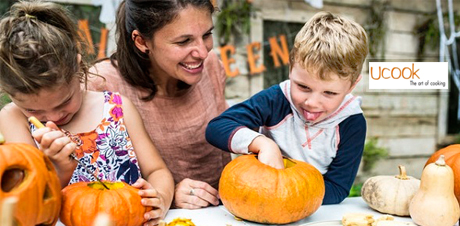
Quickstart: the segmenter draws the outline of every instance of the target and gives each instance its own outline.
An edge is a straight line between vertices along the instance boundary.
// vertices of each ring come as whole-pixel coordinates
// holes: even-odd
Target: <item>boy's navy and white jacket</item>
[[[361,98],[348,94],[336,111],[326,118],[316,123],[307,122],[294,106],[290,94],[290,81],[286,80],[278,85],[273,86],[258,93],[249,99],[233,106],[219,116],[209,122],[206,132],[206,138],[209,143],[223,150],[243,154],[248,153],[248,147],[254,139],[262,134],[273,139],[279,146],[284,156],[310,163],[323,174],[326,191],[322,204],[334,204],[342,202],[348,195],[357,173],[363,151],[366,133],[366,122],[361,109]]]

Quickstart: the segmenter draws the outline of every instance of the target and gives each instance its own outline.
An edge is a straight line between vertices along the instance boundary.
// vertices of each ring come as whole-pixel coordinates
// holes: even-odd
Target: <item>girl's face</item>
[[[291,98],[296,108],[306,121],[314,123],[321,121],[336,111],[344,99],[346,95],[352,91],[354,87],[349,80],[340,79],[337,74],[331,74],[329,80],[322,80],[315,74],[311,74],[296,63],[295,62],[289,75],[291,84]]]
[[[71,83],[59,86],[53,89],[41,89],[38,94],[24,94],[18,93],[10,98],[18,106],[26,117],[34,116],[41,121],[45,122],[48,121],[52,121],[59,126],[65,125],[70,122],[75,115],[79,110],[82,104],[83,96],[80,86],[79,78],[75,78]]]
[[[181,10],[174,20],[156,32],[151,40],[147,40],[146,44],[150,51],[149,55],[152,63],[151,73],[153,73],[159,85],[173,78],[184,82],[190,85],[196,84],[201,79],[203,68],[203,63],[213,46],[212,34],[213,26],[211,14],[208,9],[197,8],[189,5],[185,9]]]

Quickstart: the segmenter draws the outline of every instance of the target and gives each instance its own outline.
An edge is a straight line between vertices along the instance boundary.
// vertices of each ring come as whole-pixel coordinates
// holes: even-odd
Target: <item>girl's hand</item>
[[[219,206],[219,198],[218,191],[206,182],[199,181],[186,178],[177,184],[175,190],[174,201],[174,205],[176,208],[193,209],[197,209],[211,205]]]
[[[77,163],[71,160],[70,155],[74,152],[76,148],[76,144],[69,139],[53,122],[50,121],[46,123],[46,127],[38,129],[31,134],[34,138],[40,145],[39,149],[52,161],[58,173],[73,172],[77,164]]]
[[[152,210],[144,214],[145,221],[144,226],[157,225],[162,218],[163,220],[167,212],[167,208],[162,197],[153,187],[150,183],[140,177],[132,186],[139,189],[139,195],[142,197],[141,201],[143,206],[149,206],[154,208]]]
[[[249,150],[254,153],[258,153],[258,160],[263,163],[277,169],[284,169],[284,165],[282,156],[278,145],[271,139],[264,136],[257,136],[252,142],[249,146]]]

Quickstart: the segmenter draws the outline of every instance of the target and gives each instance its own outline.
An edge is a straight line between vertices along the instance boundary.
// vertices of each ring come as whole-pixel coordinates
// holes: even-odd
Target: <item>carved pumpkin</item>
[[[284,158],[285,169],[276,169],[260,162],[255,155],[244,155],[236,158],[226,165],[222,173],[219,184],[219,194],[224,206],[233,214],[240,218],[260,223],[279,224],[284,224],[296,221],[311,215],[321,206],[325,191],[325,187],[323,178],[320,172],[310,164],[297,160]]]
[[[0,200],[0,204],[6,198],[14,196],[18,198],[14,215],[14,224],[19,226],[40,225],[44,226],[55,225],[58,220],[61,202],[60,183],[54,167],[50,161],[43,153],[33,146],[28,144],[16,143],[0,144],[0,179],[1,183]]]
[[[454,176],[454,189],[455,195],[459,203],[460,203],[460,144],[454,144],[441,149],[435,152],[427,161],[425,165],[425,167],[429,164],[437,161],[441,155],[444,155],[445,161],[448,166],[453,170]]]
[[[151,207],[146,207],[141,204],[141,197],[138,193],[138,189],[131,186],[123,182],[112,182],[104,181],[109,190],[105,189],[99,182],[79,182],[65,187],[62,191],[63,200],[60,218],[61,222],[68,226],[85,226],[92,225],[95,220],[98,213],[106,213],[114,223],[114,226],[140,226],[145,220],[144,213],[151,210]]]

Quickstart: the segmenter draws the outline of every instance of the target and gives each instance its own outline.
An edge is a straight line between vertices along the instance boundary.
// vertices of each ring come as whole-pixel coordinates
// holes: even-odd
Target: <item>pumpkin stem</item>
[[[405,166],[401,165],[397,166],[399,167],[399,170],[400,174],[395,176],[397,178],[403,180],[408,180],[410,179],[407,175]]]
[[[0,132],[0,146],[2,143],[3,145],[5,141],[3,136]]]
[[[436,165],[441,166],[445,166],[446,164],[444,155],[440,155],[438,159],[435,163]]]

